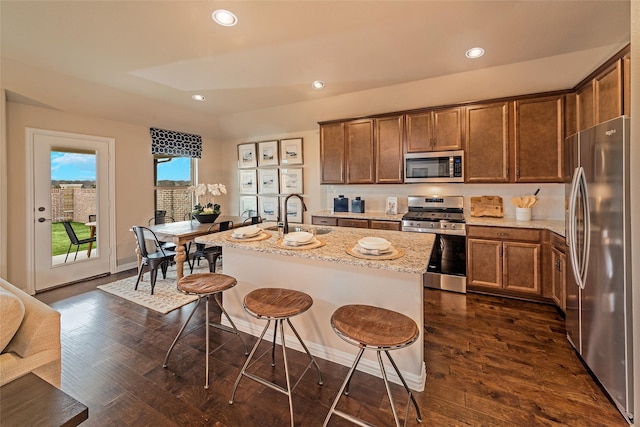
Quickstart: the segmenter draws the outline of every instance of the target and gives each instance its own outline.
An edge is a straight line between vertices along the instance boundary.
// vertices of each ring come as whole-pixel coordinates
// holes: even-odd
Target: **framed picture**
[[[279,194],[279,184],[278,169],[258,169],[258,194]]]
[[[397,197],[388,197],[386,203],[386,214],[397,214]]]
[[[258,207],[257,196],[240,196],[240,216],[244,218],[247,217],[258,216]]]
[[[257,187],[256,170],[240,170],[239,173],[239,182],[240,186],[239,191],[242,194],[257,194]]]
[[[285,208],[284,204],[285,198],[282,198],[282,211],[286,213],[287,221],[291,223],[303,223],[303,210],[302,205],[300,200],[296,198],[291,198],[287,201],[287,205]]]
[[[280,169],[280,191],[282,194],[303,193],[303,168],[288,168],[286,169]]]
[[[280,157],[282,165],[286,165],[303,164],[302,138],[297,138],[293,139],[285,139],[280,141]]]
[[[268,141],[264,142],[258,142],[258,166],[271,166],[278,165],[278,141]]]
[[[238,144],[238,168],[252,168],[257,166],[256,145],[255,143],[249,143],[245,144]]]
[[[259,196],[259,214],[264,220],[271,221],[277,221],[279,214],[278,196],[271,197],[267,197]]]

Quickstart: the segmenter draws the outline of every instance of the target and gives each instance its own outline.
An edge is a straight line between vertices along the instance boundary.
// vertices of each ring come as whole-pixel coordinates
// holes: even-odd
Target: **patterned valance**
[[[200,135],[190,134],[174,131],[166,130],[155,128],[150,128],[150,132],[152,140],[152,154],[156,154],[180,157],[184,157],[201,158],[202,144],[202,139]]]

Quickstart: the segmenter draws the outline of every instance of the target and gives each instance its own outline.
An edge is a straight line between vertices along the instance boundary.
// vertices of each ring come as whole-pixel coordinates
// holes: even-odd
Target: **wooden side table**
[[[62,426],[69,427],[76,426],[88,419],[88,407],[73,398],[34,374],[30,373],[0,387],[0,423],[3,427],[24,426],[58,427]]]

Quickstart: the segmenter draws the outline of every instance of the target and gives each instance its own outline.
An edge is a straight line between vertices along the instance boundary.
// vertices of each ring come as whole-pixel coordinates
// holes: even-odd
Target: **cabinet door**
[[[576,133],[577,131],[577,97],[575,93],[566,94],[564,100],[564,124],[565,132],[564,136],[565,138]]]
[[[595,124],[594,109],[594,97],[593,84],[591,83],[578,90],[577,95],[577,113],[578,131],[591,127]]]
[[[370,220],[370,228],[373,229],[380,229],[387,230],[400,231],[401,229],[401,223],[398,221],[376,220]]]
[[[626,54],[622,59],[623,63],[623,114],[631,116],[631,101],[630,97],[631,81],[631,59],[630,54]]]
[[[320,126],[320,152],[321,174],[321,184],[343,184],[345,181],[344,173],[345,155],[345,124],[341,122],[339,123],[324,124]]]
[[[447,108],[449,109],[433,110],[433,137],[432,150],[437,151],[458,150],[462,149],[462,132],[464,120],[462,108]]]
[[[556,305],[564,311],[566,307],[565,301],[566,277],[565,273],[566,269],[566,256],[563,252],[554,247],[551,254],[552,270],[551,280],[552,284],[552,299],[555,301]]]
[[[541,295],[540,281],[540,259],[541,245],[537,244],[518,242],[503,242],[503,289],[508,290],[537,295]]]
[[[599,124],[619,116],[622,114],[623,105],[622,96],[622,61],[619,60],[606,70],[594,79],[595,108],[595,123]]]
[[[490,104],[481,104],[467,107],[466,111],[465,178],[465,182],[509,182],[508,159],[509,134],[508,121],[508,102]]]
[[[430,110],[425,112],[406,114],[406,153],[431,151],[432,142],[432,114]]]
[[[467,284],[471,286],[478,286],[487,288],[498,289],[502,289],[502,242],[498,241],[477,239],[467,239],[467,250],[468,254],[467,258],[468,262],[467,269]]]
[[[356,219],[342,218],[338,218],[337,225],[341,227],[364,228],[369,228],[369,221],[365,219]]]
[[[373,120],[369,119],[346,122],[345,127],[346,172],[346,184],[371,184],[375,183],[374,169],[375,159],[375,155],[373,135]]]
[[[375,134],[376,144],[376,168],[375,173],[376,179],[376,183],[403,183],[403,151],[404,115],[385,118],[380,118],[375,120],[376,130]]]
[[[514,122],[515,136],[514,141],[515,173],[515,182],[563,182],[562,168],[563,164],[562,155],[563,150],[562,145],[564,139],[563,122],[562,96],[549,97],[519,100],[514,102]]]

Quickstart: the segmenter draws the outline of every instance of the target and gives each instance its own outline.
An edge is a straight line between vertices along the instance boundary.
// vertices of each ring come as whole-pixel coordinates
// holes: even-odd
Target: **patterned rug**
[[[120,297],[137,304],[164,314],[181,307],[197,299],[197,296],[186,295],[176,289],[176,270],[174,265],[168,269],[166,280],[162,278],[162,274],[159,270],[153,295],[150,294],[150,277],[149,273],[144,273],[144,280],[139,283],[137,291],[134,289],[137,276],[134,276],[104,285],[99,285],[98,288],[106,292]],[[208,272],[208,268],[201,268],[194,269],[194,274],[200,272]],[[188,268],[185,263],[185,273],[188,273]]]

